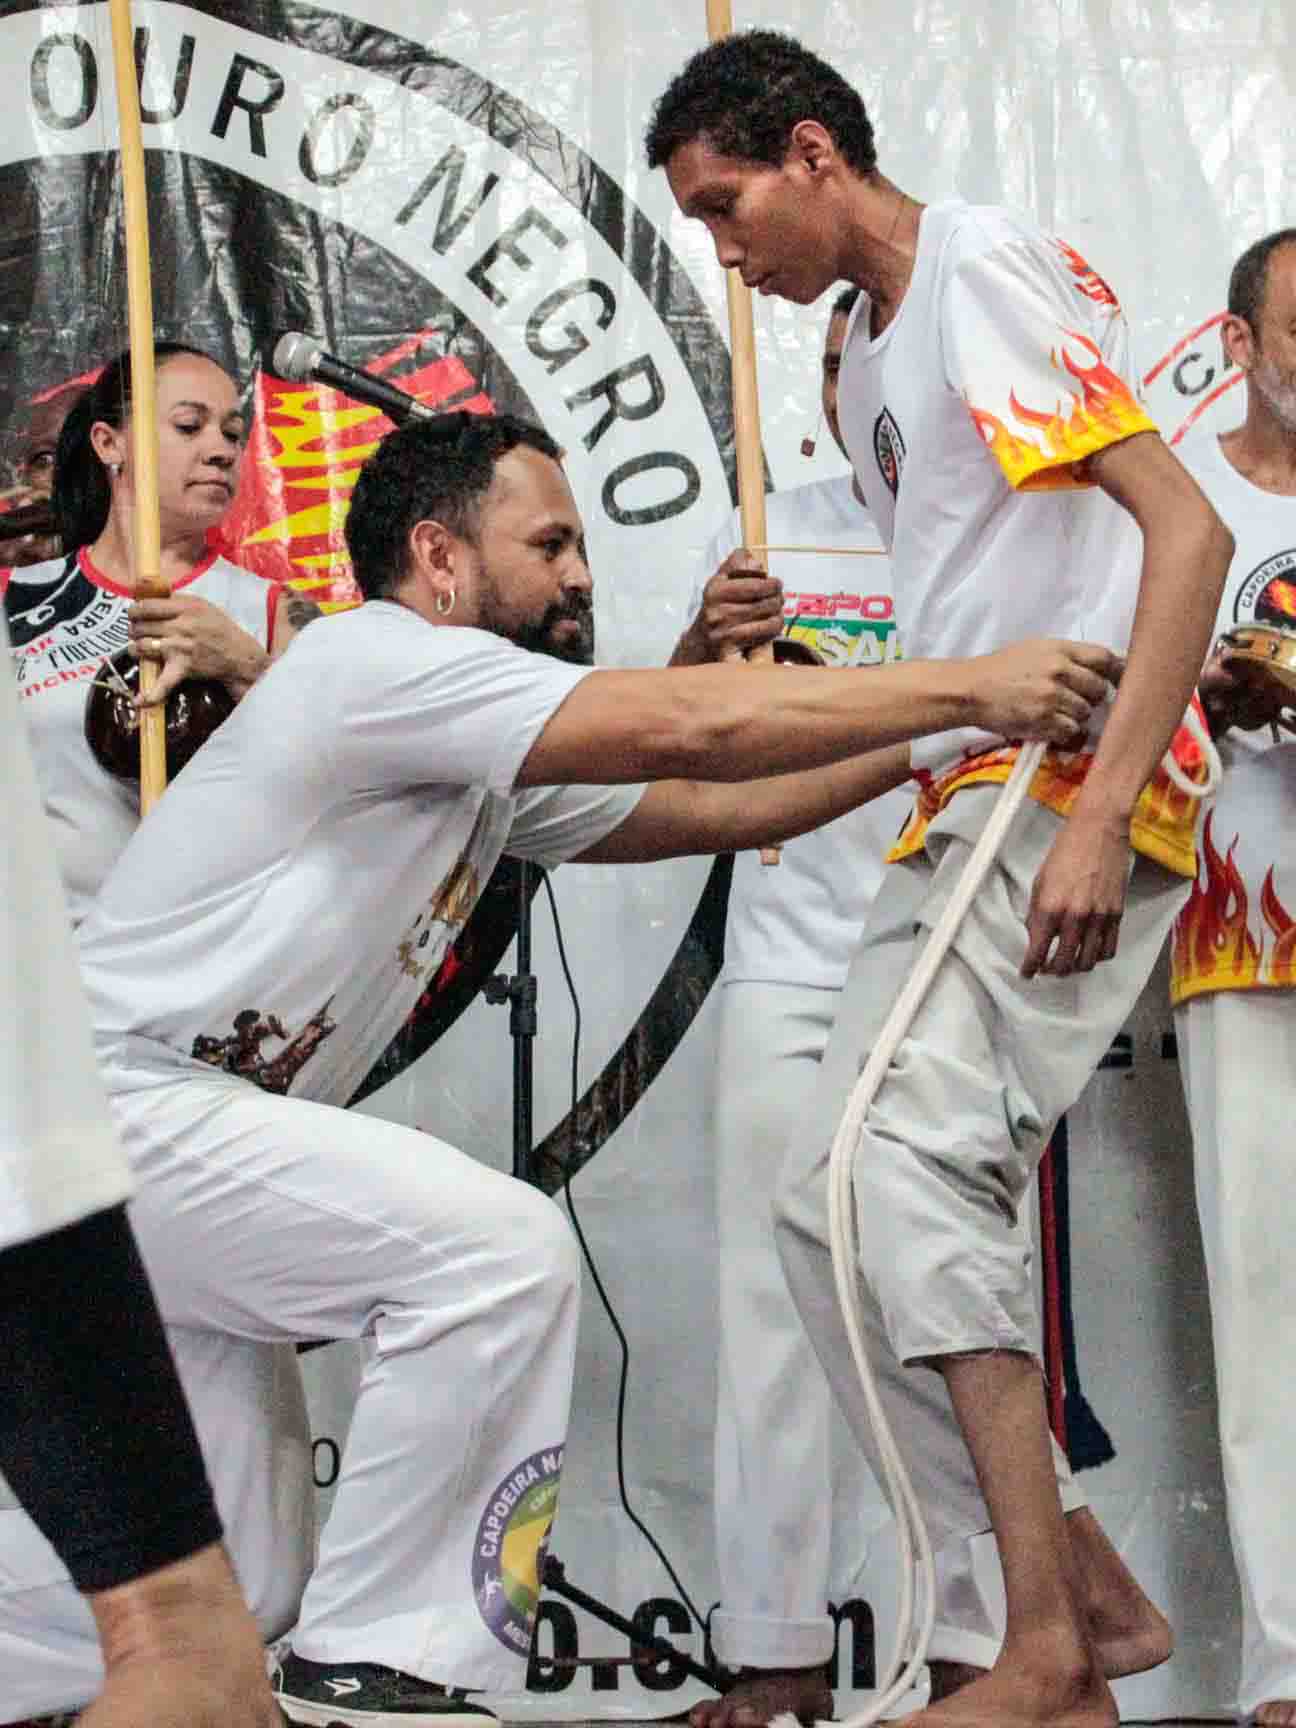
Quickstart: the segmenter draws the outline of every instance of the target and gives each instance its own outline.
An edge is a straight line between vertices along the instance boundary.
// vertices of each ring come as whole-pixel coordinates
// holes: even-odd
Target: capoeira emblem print
[[[873,437],[875,458],[879,472],[893,496],[897,495],[906,452],[904,440],[899,428],[889,409],[883,408],[875,423]]]
[[[473,1591],[483,1620],[499,1640],[513,1652],[529,1652],[540,1594],[540,1575],[548,1534],[555,1514],[563,1454],[562,1445],[533,1454],[508,1475],[491,1496],[479,1524],[472,1554]]]
[[[1296,547],[1273,554],[1253,570],[1238,591],[1234,606],[1234,622],[1240,624],[1257,623],[1273,625],[1296,632]]]

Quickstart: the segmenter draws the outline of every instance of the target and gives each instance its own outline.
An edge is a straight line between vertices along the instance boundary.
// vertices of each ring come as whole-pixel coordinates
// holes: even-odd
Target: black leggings
[[[88,1593],[119,1586],[186,1557],[220,1538],[221,1529],[196,1436],[151,1290],[124,1209],[120,1206],[0,1253],[0,1468],[20,1501],[63,1560],[78,1590]]]

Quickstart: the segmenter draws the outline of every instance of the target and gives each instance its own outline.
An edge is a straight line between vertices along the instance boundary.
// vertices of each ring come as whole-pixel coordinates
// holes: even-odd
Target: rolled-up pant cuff
[[[712,1641],[717,1658],[728,1668],[748,1667],[766,1670],[811,1668],[825,1664],[832,1658],[835,1638],[833,1622],[827,1615],[801,1620],[739,1615],[716,1611],[711,1620]]]

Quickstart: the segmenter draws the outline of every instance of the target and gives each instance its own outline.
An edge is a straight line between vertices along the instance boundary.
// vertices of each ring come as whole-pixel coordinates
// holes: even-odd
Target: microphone
[[[430,420],[438,417],[437,412],[406,392],[325,352],[317,341],[302,332],[289,332],[281,337],[275,347],[272,362],[275,374],[292,381],[303,382],[320,381],[357,400],[378,409],[399,426],[409,419]]]

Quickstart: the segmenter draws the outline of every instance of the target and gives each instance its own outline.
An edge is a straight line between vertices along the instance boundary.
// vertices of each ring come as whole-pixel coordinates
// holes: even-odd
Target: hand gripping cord
[[[1037,742],[1022,747],[1003,791],[951,897],[931,933],[919,961],[899,995],[851,1095],[832,1146],[828,1171],[830,1241],[836,1290],[882,1466],[883,1484],[896,1521],[901,1588],[898,1621],[893,1647],[873,1700],[866,1709],[839,1722],[836,1728],[871,1728],[911,1689],[926,1660],[935,1620],[935,1578],[932,1548],[915,1491],[882,1406],[871,1371],[864,1340],[859,1298],[852,1181],[854,1159],[864,1122],[893,1057],[1011,825],[1043,757],[1047,745]],[[1219,756],[1194,707],[1189,708],[1184,722],[1201,748],[1207,771],[1203,784],[1190,781],[1167,750],[1163,764],[1174,785],[1193,798],[1206,798],[1218,788],[1221,771]]]

